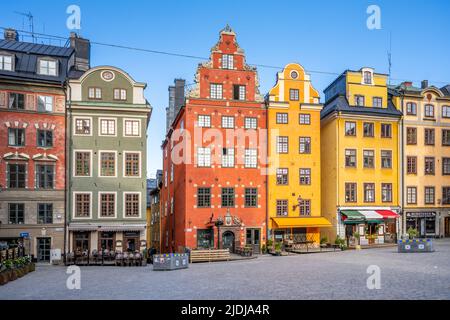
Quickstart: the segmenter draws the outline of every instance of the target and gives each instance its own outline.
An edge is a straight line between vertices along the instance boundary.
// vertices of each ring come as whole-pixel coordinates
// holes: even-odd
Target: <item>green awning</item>
[[[343,210],[339,212],[347,218],[344,220],[344,224],[355,224],[364,223],[365,221],[365,216],[359,212],[355,210]]]

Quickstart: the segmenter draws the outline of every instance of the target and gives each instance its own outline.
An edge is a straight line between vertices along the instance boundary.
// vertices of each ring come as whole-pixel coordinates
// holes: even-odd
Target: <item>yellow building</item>
[[[379,244],[396,241],[400,229],[399,182],[399,125],[402,115],[388,98],[387,75],[375,73],[372,68],[363,68],[358,71],[347,70],[342,74],[325,89],[325,105],[321,113],[322,200],[322,212],[334,225],[329,235],[333,240],[337,236],[346,240],[349,245],[357,244],[359,233],[361,245]]]
[[[423,80],[420,88],[414,87],[411,81],[390,88],[390,93],[396,106],[403,113],[402,134],[402,144],[403,164],[401,173],[403,177],[402,182],[403,196],[401,201],[403,209],[404,225],[404,230],[411,228],[416,229],[421,237],[450,237],[450,217],[449,213],[450,207],[450,86],[439,88],[428,85],[428,81]]]
[[[270,91],[267,97],[268,117],[268,174],[268,210],[269,218],[268,225],[270,238],[277,241],[285,240],[294,243],[312,242],[317,244],[320,240],[320,231],[322,227],[331,227],[331,223],[321,216],[321,186],[320,123],[320,112],[323,106],[319,102],[319,95],[316,89],[311,84],[310,77],[299,64],[290,63],[283,70],[277,74],[277,83]]]

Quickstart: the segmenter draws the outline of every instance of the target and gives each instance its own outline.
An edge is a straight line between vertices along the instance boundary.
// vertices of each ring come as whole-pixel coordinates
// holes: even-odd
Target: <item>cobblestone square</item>
[[[69,290],[66,286],[67,275],[65,267],[38,265],[36,271],[25,276],[0,288],[0,299],[145,299],[389,299],[450,299],[450,240],[436,240],[434,253],[398,254],[395,247],[363,250],[299,255],[281,257],[261,256],[252,260],[227,262],[194,264],[184,270],[161,272],[153,271],[151,265],[147,267],[81,267],[81,290]],[[378,265],[381,271],[381,289],[367,289],[366,281],[368,277],[367,268],[371,265]]]

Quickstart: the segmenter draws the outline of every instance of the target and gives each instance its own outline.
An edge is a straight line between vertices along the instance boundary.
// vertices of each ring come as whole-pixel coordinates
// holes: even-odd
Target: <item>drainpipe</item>
[[[268,182],[269,176],[269,167],[268,163],[266,163],[265,174],[265,185],[266,199],[265,203],[266,207],[265,213],[266,227],[266,237],[265,235],[266,240],[265,243],[267,249],[267,242],[269,235],[269,209],[270,211],[269,198]],[[269,109],[266,104],[265,108],[266,114],[266,156],[263,158],[267,160],[268,162],[269,152],[269,114],[268,116]]]
[[[68,86],[67,85],[67,81],[65,81],[62,85],[65,99],[64,104],[64,118],[65,124],[64,129],[65,127],[64,136],[64,142],[65,164],[64,177],[65,181],[64,188],[64,214],[63,221],[64,225],[63,232],[64,232],[63,245],[64,265],[67,265],[66,248],[67,236],[66,219],[68,210],[67,201],[67,186],[68,182],[67,167],[67,111],[66,104],[68,99],[67,98],[67,90]]]
[[[401,140],[401,144],[400,146],[401,150],[400,155],[401,153],[401,158],[400,162],[401,166],[401,180],[400,178],[401,183],[400,187],[401,193],[400,192],[401,202],[401,206],[402,228],[402,235],[405,234],[406,230],[406,218],[404,210],[404,175],[405,171],[404,166],[404,118],[402,114],[402,116],[400,122],[401,135],[400,136]],[[402,113],[404,113],[404,96],[402,93],[401,100],[401,109]]]
[[[68,224],[69,206],[70,197],[67,197],[70,187],[70,177],[71,153],[69,147],[71,143],[71,137],[72,123],[71,118],[72,114],[71,105],[71,89],[69,85],[67,85],[67,81],[65,82],[66,88],[65,93],[66,103],[67,105],[65,109],[65,124],[66,122],[65,138],[66,166],[65,171],[65,205],[64,228],[64,264],[67,265],[67,250],[69,246],[68,228]],[[69,91],[69,93],[66,92]]]

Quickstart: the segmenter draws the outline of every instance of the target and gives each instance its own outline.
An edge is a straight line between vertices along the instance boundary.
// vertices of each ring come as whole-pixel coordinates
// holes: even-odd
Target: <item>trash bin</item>
[[[399,240],[398,243],[398,251],[399,253],[420,252],[434,252],[433,241],[432,239],[415,239],[411,240],[407,239],[409,240]]]
[[[156,271],[175,270],[188,268],[188,254],[175,254],[171,253],[169,254],[157,254],[153,255],[153,270]]]

